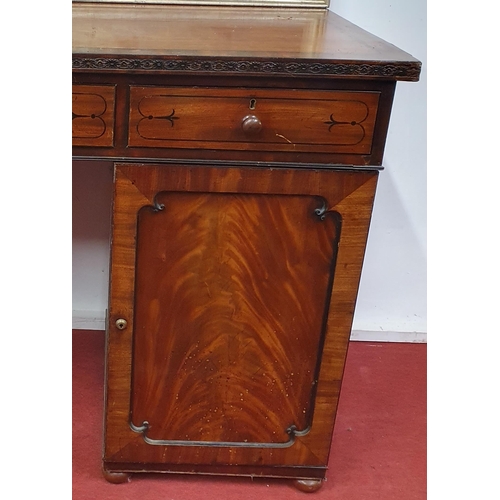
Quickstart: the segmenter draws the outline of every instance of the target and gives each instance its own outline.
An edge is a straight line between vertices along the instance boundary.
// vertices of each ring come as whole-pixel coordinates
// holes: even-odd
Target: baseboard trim
[[[386,331],[376,331],[354,330],[351,333],[350,341],[357,341],[380,342],[393,342],[416,343],[427,343],[427,332],[408,332]]]
[[[77,330],[105,330],[105,315],[104,311],[89,311],[73,310],[72,319],[72,329]]]
[[[427,334],[424,332],[407,332],[385,331],[375,331],[353,330],[350,339],[353,341],[381,342],[427,343]],[[81,311],[73,310],[72,325],[73,330],[105,330],[105,316],[103,311]]]

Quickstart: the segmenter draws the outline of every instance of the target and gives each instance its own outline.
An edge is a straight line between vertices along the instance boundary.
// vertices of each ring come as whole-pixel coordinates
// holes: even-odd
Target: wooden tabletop
[[[418,81],[421,63],[409,54],[356,26],[328,10],[169,6],[130,4],[103,4],[73,3],[73,71],[185,72],[202,71],[207,73],[256,74],[268,73],[301,76],[322,76],[348,78],[378,78],[394,80]]]

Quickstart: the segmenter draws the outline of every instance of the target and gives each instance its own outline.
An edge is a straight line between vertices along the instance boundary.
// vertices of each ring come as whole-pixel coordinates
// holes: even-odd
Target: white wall
[[[112,163],[84,161],[73,161],[73,273],[72,277],[73,295],[73,328],[104,329],[104,318],[107,305],[107,297],[109,265],[109,249],[112,185]]]
[[[357,25],[406,51],[422,62],[422,71],[419,83],[398,81],[383,163],[385,169],[380,175],[353,328],[353,338],[424,340],[426,330],[426,140],[426,96],[427,92],[426,35],[426,0],[331,0],[330,9]],[[408,332],[404,337],[390,332]],[[409,332],[419,332],[411,336]]]
[[[424,0],[332,0],[331,9],[352,22],[403,49],[423,62],[421,81],[417,83],[398,82],[384,160],[385,169],[380,177],[353,328],[353,339],[420,341],[425,340],[426,324],[426,5]],[[104,312],[107,306],[109,243],[109,227],[112,186],[111,165],[103,162],[73,162],[73,328],[104,329]]]

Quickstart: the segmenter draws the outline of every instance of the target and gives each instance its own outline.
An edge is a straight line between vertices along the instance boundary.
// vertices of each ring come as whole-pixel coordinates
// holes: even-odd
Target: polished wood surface
[[[178,147],[212,149],[330,152],[364,154],[370,154],[379,96],[378,92],[346,92],[261,89],[209,89],[130,87],[130,100],[129,146],[158,147]]]
[[[174,464],[179,471],[185,463],[195,464],[201,473],[218,464],[226,472],[237,465],[239,473],[256,464],[268,467],[260,472],[272,476],[274,467],[302,466],[302,477],[316,477],[326,467],[337,402],[378,172],[364,172],[294,169],[192,167],[181,165],[120,165],[116,166],[113,226],[111,305],[109,320],[105,468],[115,463],[150,463],[148,470],[164,470],[155,464]],[[127,319],[127,329],[117,329],[116,320]],[[294,425],[297,430],[289,434],[282,428]],[[142,421],[152,418],[151,430]],[[214,411],[228,412],[225,419]]]
[[[154,72],[164,71],[175,72],[261,74],[285,74],[353,78],[378,78],[416,81],[420,71],[420,62],[407,53],[354,25],[331,11],[321,10],[268,9],[172,6],[168,7],[149,5],[95,5],[73,3],[73,69],[79,71],[88,68],[111,71]]]
[[[382,161],[397,80],[418,81],[421,64],[411,56],[328,11],[89,4],[73,3],[73,156],[78,159],[107,159],[115,162],[110,288],[106,353],[106,402],[103,471],[109,482],[127,481],[131,472],[227,474],[293,478],[302,491],[316,491],[325,475],[378,174]]]
[[[331,293],[332,267],[339,238],[340,220],[332,214],[323,221],[314,211],[322,208],[324,201],[314,196],[211,193],[162,193],[156,195],[155,206],[142,208],[138,214],[132,400],[132,421],[137,428],[148,421],[147,438],[161,440],[246,443],[267,446],[290,444],[296,432],[308,431],[312,416],[319,352],[322,338],[324,309]]]
[[[395,86],[393,81],[331,81],[297,78],[290,79],[226,77],[204,77],[173,75],[168,77],[169,87],[165,87],[165,78],[159,75],[96,74],[90,70],[88,74],[78,73],[73,75],[73,81],[83,85],[102,84],[115,85],[116,89],[113,147],[100,147],[89,138],[83,143],[73,141],[74,158],[130,158],[167,161],[171,158],[197,160],[219,160],[255,162],[289,162],[307,164],[324,164],[373,166],[381,165]],[[262,123],[260,132],[246,133],[243,128],[243,120],[249,115],[254,115]],[[167,106],[172,98],[176,99],[174,108]],[[141,85],[130,85],[131,80]]]
[[[396,80],[417,81],[420,73],[420,62],[405,52],[355,26],[332,12],[282,9],[213,8],[140,5],[73,4],[73,85],[112,85],[116,87],[114,147],[73,141],[74,158],[107,158],[167,161],[171,158],[200,161],[199,148],[203,148],[203,160],[280,163],[381,166]],[[332,102],[333,95],[352,93],[369,108],[367,117],[353,102],[346,113],[328,109],[310,96],[294,102],[300,109],[291,108],[290,92],[314,91],[332,93],[324,99]],[[262,99],[258,106],[264,117],[250,108],[251,114],[260,122],[258,134],[242,136],[242,122],[247,115],[234,116],[238,90],[242,99],[250,100],[258,92],[274,94],[274,101],[262,109]],[[188,110],[190,120],[182,120],[168,108],[167,99],[158,99],[159,88],[166,95],[196,87],[202,96],[218,88],[221,106],[210,105],[209,101],[190,95]],[[148,102],[162,113],[148,112],[153,117],[148,124],[139,111],[140,87],[148,87],[157,98]],[[307,119],[308,113],[317,115],[315,125]],[[165,127],[176,136],[174,141],[166,134]]]
[[[73,145],[78,146],[103,146],[108,147],[113,146],[114,126],[115,87],[112,85],[73,85],[72,92],[72,135]]]

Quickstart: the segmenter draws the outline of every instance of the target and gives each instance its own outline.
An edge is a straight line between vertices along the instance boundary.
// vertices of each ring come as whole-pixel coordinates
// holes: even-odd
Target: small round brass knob
[[[242,123],[242,128],[245,133],[247,133],[256,134],[260,132],[262,128],[262,124],[260,120],[257,116],[253,115],[248,115],[243,118]]]
[[[115,324],[118,329],[120,330],[124,330],[127,326],[127,322],[125,319],[121,318],[117,320],[116,320]]]

